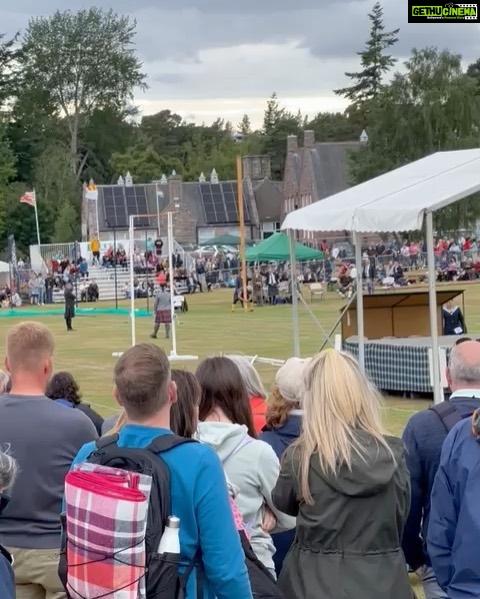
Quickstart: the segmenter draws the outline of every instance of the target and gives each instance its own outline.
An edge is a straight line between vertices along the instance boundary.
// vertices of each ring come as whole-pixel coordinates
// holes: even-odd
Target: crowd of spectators
[[[108,560],[109,547],[126,536],[125,528],[100,528],[113,519],[106,506],[114,499],[107,491],[114,471],[87,464],[112,446],[122,458],[114,472],[133,455],[138,469],[144,454],[167,465],[171,484],[163,486],[177,520],[180,564],[194,563],[185,580],[186,599],[251,599],[255,597],[283,599],[337,599],[340,589],[344,599],[413,599],[408,566],[423,585],[426,599],[459,599],[480,597],[480,564],[475,553],[480,533],[477,504],[480,422],[480,344],[465,338],[452,349],[446,375],[452,394],[445,408],[420,412],[411,417],[402,439],[388,435],[382,426],[381,396],[349,353],[330,350],[307,359],[290,358],[277,371],[273,391],[268,395],[252,362],[243,356],[220,356],[204,359],[194,373],[171,369],[167,357],[157,345],[139,344],[124,352],[114,368],[114,396],[119,411],[107,421],[82,398],[79,384],[69,372],[53,373],[54,336],[43,324],[24,321],[10,329],[6,338],[6,373],[1,373],[0,432],[0,541],[0,590],[2,599],[65,599],[78,582],[86,599],[101,585],[104,596],[149,580],[149,572],[138,577],[135,568],[120,584],[114,570],[125,567],[118,555],[109,565],[113,576],[89,578],[90,568],[62,570],[58,563],[79,549],[68,544],[74,530],[91,529],[81,550]],[[85,492],[100,494],[105,514],[96,511],[93,529],[88,504],[73,512],[72,496],[66,495],[66,552],[60,552],[62,537],[61,516],[65,485],[72,479],[70,471],[78,473]],[[149,514],[157,513],[166,498],[151,492]],[[115,501],[132,496],[134,487],[114,486]],[[148,517],[146,538],[159,532],[148,527],[163,525]],[[96,484],[87,487],[88,471]],[[261,594],[268,582],[270,594]],[[179,567],[170,554],[169,563]]]

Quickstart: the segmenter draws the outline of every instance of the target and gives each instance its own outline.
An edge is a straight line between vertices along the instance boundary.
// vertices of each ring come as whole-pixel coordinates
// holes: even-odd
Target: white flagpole
[[[40,239],[39,223],[38,216],[37,200],[35,188],[33,190],[34,203],[35,217],[36,223],[37,237],[37,241],[39,248],[41,244]]]

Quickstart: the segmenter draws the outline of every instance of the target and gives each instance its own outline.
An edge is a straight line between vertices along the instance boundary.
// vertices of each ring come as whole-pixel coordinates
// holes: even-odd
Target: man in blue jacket
[[[198,443],[188,443],[177,446],[161,455],[171,472],[171,512],[180,519],[180,536],[181,556],[187,565],[199,548],[201,552],[203,573],[205,580],[203,599],[253,599],[243,551],[233,518],[224,471],[217,455],[209,446]],[[118,443],[119,447],[146,448],[157,436],[173,434],[170,428],[170,412],[172,404],[176,402],[176,385],[171,380],[170,366],[164,351],[156,345],[141,344],[132,347],[121,356],[114,369],[114,397],[127,414],[127,424],[120,430]],[[83,446],[73,463],[82,463],[95,449],[95,442]],[[190,576],[186,599],[196,599],[195,576]]]
[[[449,434],[443,446],[440,464],[432,490],[430,518],[427,537],[428,550],[439,585],[444,589],[450,599],[478,599],[480,595],[480,561],[478,553],[480,534],[479,502],[480,490],[480,422],[477,412],[473,419],[461,422]]]
[[[406,426],[403,437],[407,450],[407,464],[410,472],[412,492],[410,513],[404,532],[403,547],[407,562],[416,573],[422,582],[426,599],[447,599],[447,594],[438,586],[425,543],[430,511],[430,496],[439,463],[443,443],[449,431],[457,422],[470,417],[475,410],[480,407],[480,343],[468,340],[453,347],[447,371],[447,380],[452,393],[449,402],[441,403],[442,408],[428,409],[412,416]]]

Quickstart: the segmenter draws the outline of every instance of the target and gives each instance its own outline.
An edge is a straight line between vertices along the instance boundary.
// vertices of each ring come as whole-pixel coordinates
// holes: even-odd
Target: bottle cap
[[[180,528],[180,520],[179,518],[174,516],[170,516],[167,521],[167,525],[169,528],[178,529]]]

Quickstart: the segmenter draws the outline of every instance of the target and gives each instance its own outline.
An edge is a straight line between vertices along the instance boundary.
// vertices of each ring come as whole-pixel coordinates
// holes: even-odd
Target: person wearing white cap
[[[294,357],[287,360],[276,373],[275,386],[269,400],[266,415],[266,424],[259,438],[270,445],[280,459],[283,453],[300,435],[303,415],[302,400],[304,385],[304,372],[312,358],[302,359]],[[276,549],[274,560],[277,577],[280,573],[284,560],[294,540],[296,530],[292,530],[271,535]]]

